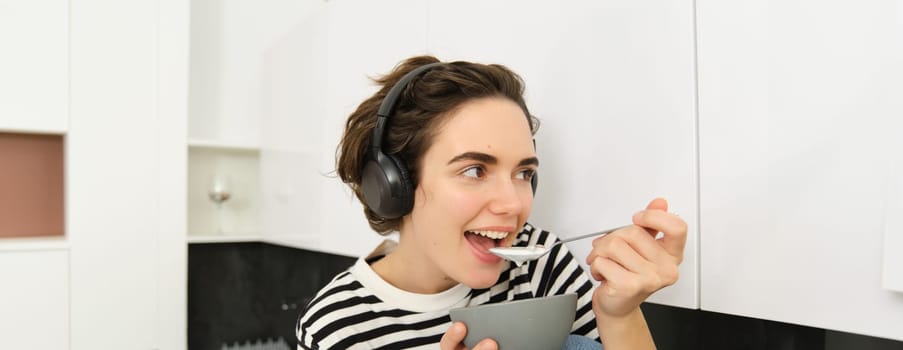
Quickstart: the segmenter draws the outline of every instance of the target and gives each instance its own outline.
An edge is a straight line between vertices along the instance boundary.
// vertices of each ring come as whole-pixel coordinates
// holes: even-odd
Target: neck
[[[414,246],[413,242],[407,241],[402,233],[399,238],[399,243],[395,250],[391,252],[381,259],[373,263],[371,267],[381,278],[397,288],[413,293],[424,294],[435,294],[448,290],[459,283],[445,275],[430,259]]]

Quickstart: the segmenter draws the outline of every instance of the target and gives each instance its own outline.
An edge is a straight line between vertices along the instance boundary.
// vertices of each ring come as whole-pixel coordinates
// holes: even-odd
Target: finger
[[[492,339],[487,338],[478,343],[472,350],[497,350],[498,346],[496,342]]]
[[[646,208],[644,211],[656,210],[661,211],[667,211],[668,207],[667,201],[663,198],[657,197],[648,203]],[[649,234],[656,236],[658,231],[652,228],[644,227]],[[640,213],[638,213],[633,215],[635,216]]]
[[[599,252],[594,248],[602,244],[606,241],[606,237],[621,235],[625,230],[629,230],[630,226],[621,228],[606,235],[593,239],[592,244],[593,248],[588,255],[585,260],[586,265],[591,265],[594,260],[598,257],[600,257]]]
[[[605,259],[598,254],[593,250],[588,255],[585,261],[585,263],[589,266],[589,270],[591,275],[594,280],[599,281],[604,281],[604,277],[597,269],[593,268],[593,265],[597,259]]]
[[[440,341],[440,348],[443,350],[455,350],[464,349],[462,343],[465,337],[466,333],[466,326],[461,322],[454,322],[442,337]]]
[[[661,242],[667,252],[675,257],[682,258],[688,228],[686,222],[674,214],[658,210],[645,210],[637,213],[633,216],[633,222],[637,225],[646,228],[652,234],[663,231],[664,235]]]
[[[647,211],[651,210],[655,210],[667,212],[669,206],[667,200],[661,197],[657,197],[652,200],[647,206],[645,210]],[[658,231],[646,227],[648,232],[654,236]]]
[[[631,272],[641,274],[654,271],[654,265],[643,257],[621,236],[606,237],[607,240],[602,242],[597,249],[599,257],[609,258]]]
[[[638,226],[633,226],[621,232],[617,233],[617,237],[625,240],[642,258],[654,264],[667,263],[674,263],[674,257],[669,254],[659,242],[643,228]]]
[[[612,242],[616,245],[611,249],[612,259],[640,277],[640,283],[646,286],[646,291],[652,292],[661,288],[675,283],[679,274],[678,259],[666,252],[663,246],[657,242],[642,229],[635,226],[633,230],[625,231],[624,235],[612,238],[625,243]],[[642,255],[641,250],[646,250],[651,259]],[[627,248],[618,248],[616,244],[626,244]]]
[[[611,255],[603,253],[611,248],[607,247],[611,245],[612,239],[623,239],[630,245],[632,249],[636,250],[642,258],[654,262],[664,260],[663,257],[669,255],[664,250],[661,245],[656,243],[653,237],[648,234],[644,228],[634,225],[615,231],[608,235],[594,239],[592,243],[593,248],[588,255],[585,262],[589,266],[596,257],[608,258]]]
[[[624,293],[623,288],[628,282],[635,279],[635,274],[629,272],[624,267],[610,259],[602,258],[596,258],[591,265],[591,269],[601,275],[605,283],[599,287],[604,289],[606,296],[616,296],[620,293]]]

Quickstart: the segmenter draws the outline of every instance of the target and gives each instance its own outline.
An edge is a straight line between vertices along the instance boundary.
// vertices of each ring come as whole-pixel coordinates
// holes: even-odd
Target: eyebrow
[[[494,165],[498,163],[498,159],[494,156],[485,153],[477,152],[466,152],[453,157],[447,164],[452,164],[459,161],[466,160],[472,160],[477,161],[488,164]],[[525,166],[529,165],[538,166],[539,162],[537,157],[529,157],[521,160],[518,164],[518,166]]]

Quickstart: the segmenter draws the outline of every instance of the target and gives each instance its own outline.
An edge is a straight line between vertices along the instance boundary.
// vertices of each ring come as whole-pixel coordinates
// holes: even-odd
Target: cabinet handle
[[[903,293],[903,156],[898,161],[892,164],[889,178],[887,183],[888,187],[885,211],[885,217],[883,251],[882,285],[884,289]]]

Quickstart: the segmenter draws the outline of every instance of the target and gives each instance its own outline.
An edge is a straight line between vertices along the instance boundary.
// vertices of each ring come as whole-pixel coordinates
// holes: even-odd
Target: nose
[[[524,200],[527,200],[521,194],[522,189],[518,188],[519,184],[509,178],[500,178],[496,183],[491,195],[492,197],[488,206],[491,213],[499,215],[516,215],[521,213],[525,205]]]

